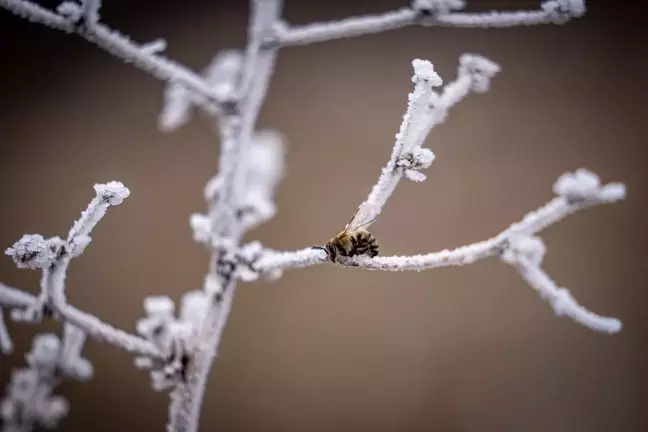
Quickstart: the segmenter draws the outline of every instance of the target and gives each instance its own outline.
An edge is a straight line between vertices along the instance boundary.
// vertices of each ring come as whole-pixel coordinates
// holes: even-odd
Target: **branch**
[[[458,0],[413,0],[411,7],[404,8],[379,14],[359,16],[334,21],[295,26],[282,25],[276,27],[276,42],[284,46],[303,45],[368,34],[373,34],[414,25],[459,27],[468,28],[500,28],[526,25],[549,24],[562,24],[585,13],[584,0],[549,0],[542,3],[540,9],[529,11],[473,13],[464,13],[452,12],[464,8],[465,2]]]
[[[213,114],[219,114],[221,101],[218,94],[198,75],[184,66],[174,61],[168,59],[151,50],[148,44],[140,45],[132,41],[127,37],[99,23],[98,18],[99,0],[85,0],[81,6],[72,2],[65,2],[58,8],[58,13],[52,12],[34,3],[24,0],[0,0],[0,6],[23,18],[69,33],[76,33],[83,38],[128,63],[132,64],[159,79],[171,82],[179,82],[194,93],[194,102]]]
[[[36,297],[24,291],[0,283],[0,352],[9,355],[13,350],[13,344],[3,319],[2,306],[12,309],[24,310],[30,308],[36,301]]]
[[[249,168],[249,154],[252,147],[256,123],[274,68],[278,46],[265,43],[273,25],[278,21],[282,7],[282,0],[253,0],[251,4],[250,25],[248,47],[243,68],[241,86],[239,90],[240,117],[236,115],[224,119],[222,133],[225,139],[221,144],[222,148],[218,174],[222,181],[217,201],[213,203],[210,218],[211,230],[215,245],[212,255],[205,290],[208,296],[209,307],[202,325],[202,331],[197,335],[198,342],[187,367],[185,383],[181,383],[172,391],[167,428],[170,432],[198,431],[200,412],[210,369],[216,356],[222,333],[229,315],[237,283],[233,277],[235,267],[231,255],[232,248],[236,246],[247,228],[237,213],[247,192]]]
[[[0,285],[0,303],[15,309],[13,315],[14,319],[33,322],[41,320],[43,315],[52,315],[78,327],[92,337],[98,340],[107,342],[128,352],[159,359],[163,355],[154,345],[149,342],[106,324],[94,316],[81,311],[67,304],[65,293],[65,280],[68,267],[72,259],[81,255],[92,239],[88,235],[105,214],[110,205],[119,205],[131,192],[119,182],[111,182],[106,184],[95,184],[96,196],[82,213],[81,218],[74,223],[65,242],[58,237],[45,239],[40,235],[25,235],[10,248],[6,250],[19,268],[42,269],[41,291],[38,297],[32,299],[20,294],[18,290]]]
[[[559,289],[540,267],[546,249],[541,240],[533,235],[576,212],[596,205],[613,203],[626,197],[624,184],[612,183],[602,186],[597,175],[581,168],[575,172],[562,175],[554,185],[554,191],[558,196],[537,210],[529,213],[521,220],[490,239],[454,249],[414,256],[390,256],[341,258],[336,264],[343,266],[371,270],[396,271],[421,271],[435,268],[470,264],[487,258],[499,256],[505,262],[515,267],[523,277],[543,298],[552,303],[557,315],[565,314],[580,323],[594,330],[612,333],[621,330],[621,324],[618,320],[599,316],[585,310],[574,301],[565,289]],[[316,249],[303,249],[295,252],[264,251],[257,260],[247,265],[258,274],[292,268],[297,268],[330,262],[324,251]]]
[[[464,98],[470,91],[483,92],[487,90],[491,79],[499,70],[499,65],[479,55],[465,54],[460,59],[458,78],[445,87],[441,96],[434,92],[433,88],[441,85],[442,81],[433,68],[430,62],[417,59],[413,61],[414,73],[412,80],[415,84],[414,89],[408,96],[408,106],[397,135],[390,159],[382,170],[378,181],[372,189],[367,199],[359,206],[356,218],[362,221],[374,221],[404,175],[414,182],[422,182],[427,177],[419,171],[430,166],[435,157],[432,151],[422,147],[431,129],[445,120],[449,109]]]
[[[62,418],[66,416],[69,410],[69,403],[64,397],[52,394],[54,390],[64,378],[85,381],[93,377],[93,368],[91,363],[80,355],[85,339],[85,333],[67,322],[64,327],[64,334],[62,342],[56,335],[49,333],[35,335],[33,340],[31,352],[26,355],[28,367],[13,371],[11,380],[7,387],[5,396],[0,402],[0,415],[3,425],[2,432],[29,432],[37,426],[55,429]]]

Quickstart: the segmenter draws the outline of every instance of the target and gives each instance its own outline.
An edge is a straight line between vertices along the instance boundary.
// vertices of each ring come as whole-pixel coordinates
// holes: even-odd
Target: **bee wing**
[[[361,205],[357,210],[349,222],[346,226],[345,230],[353,231],[362,228],[366,228],[372,224],[376,219],[376,215],[370,212],[365,208]]]

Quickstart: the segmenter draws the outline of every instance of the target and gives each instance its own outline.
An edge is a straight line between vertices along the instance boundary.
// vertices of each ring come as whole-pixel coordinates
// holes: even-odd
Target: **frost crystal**
[[[118,205],[122,203],[124,199],[128,197],[130,193],[129,189],[124,186],[121,182],[113,181],[105,184],[96,184],[94,187],[98,197],[107,202],[111,205]]]
[[[51,265],[56,257],[61,240],[56,238],[45,240],[40,234],[26,234],[12,246],[5,251],[6,254],[12,257],[15,263],[19,268],[30,269],[46,269]]]

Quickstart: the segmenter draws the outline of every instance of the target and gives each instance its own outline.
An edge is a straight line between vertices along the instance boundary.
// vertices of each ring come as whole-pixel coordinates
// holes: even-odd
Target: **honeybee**
[[[343,230],[327,242],[323,248],[319,247],[317,248],[325,250],[330,260],[335,262],[338,256],[351,257],[355,255],[367,255],[373,258],[378,255],[378,245],[375,238],[367,229],[375,220],[375,217],[367,218],[360,207]]]

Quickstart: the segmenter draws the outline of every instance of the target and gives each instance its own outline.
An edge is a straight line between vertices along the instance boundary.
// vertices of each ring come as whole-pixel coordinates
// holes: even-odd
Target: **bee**
[[[324,247],[316,247],[316,248],[325,250],[330,260],[335,262],[338,256],[351,257],[355,255],[367,255],[373,258],[378,255],[378,245],[376,239],[367,229],[375,220],[375,217],[367,218],[359,208],[346,226],[344,230],[339,233],[327,242]]]

